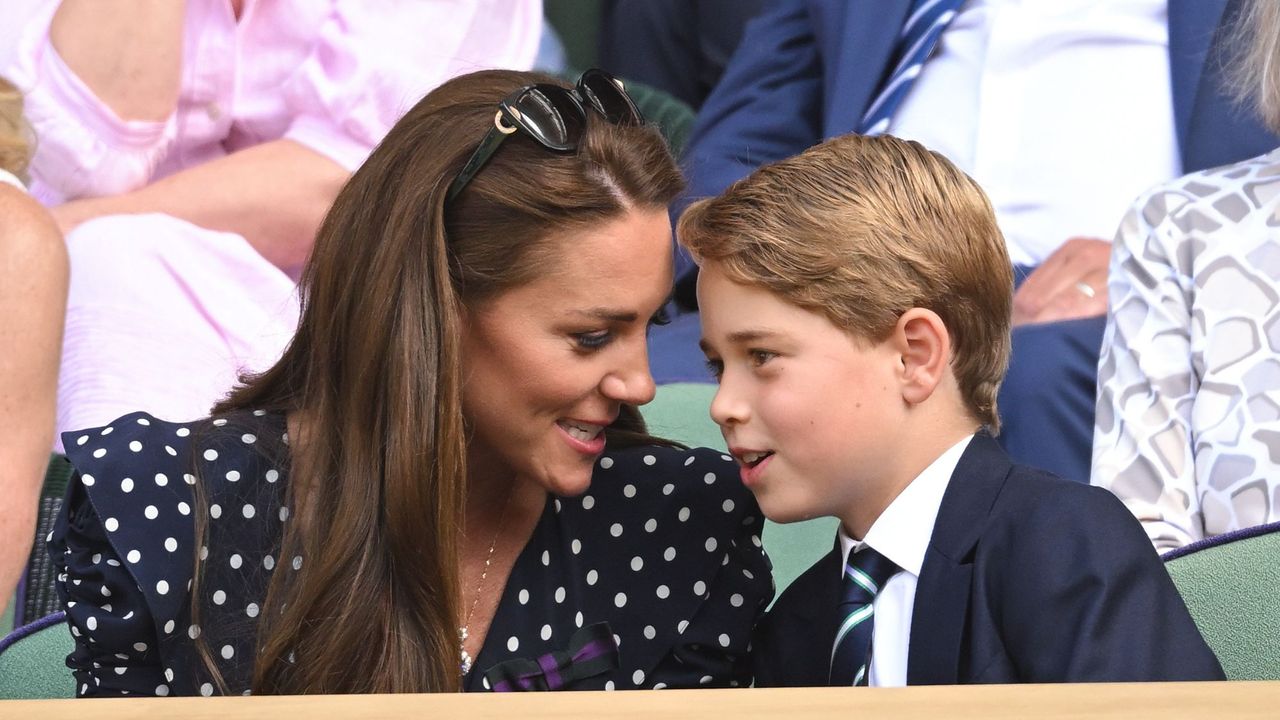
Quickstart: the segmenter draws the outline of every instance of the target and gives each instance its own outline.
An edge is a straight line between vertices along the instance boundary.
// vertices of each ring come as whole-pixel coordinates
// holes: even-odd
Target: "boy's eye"
[[[723,362],[718,359],[708,358],[705,362],[707,369],[718,383],[723,374]]]
[[[747,352],[751,362],[754,367],[759,367],[764,365],[777,356],[778,354],[767,350],[753,349]]]
[[[613,338],[612,332],[606,330],[580,333],[573,333],[572,337],[581,350],[588,351],[598,350],[608,344]]]

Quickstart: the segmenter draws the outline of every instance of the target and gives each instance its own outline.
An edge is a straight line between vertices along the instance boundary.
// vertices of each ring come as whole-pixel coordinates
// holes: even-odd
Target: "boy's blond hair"
[[[913,306],[932,310],[943,319],[952,340],[952,369],[969,412],[994,432],[998,432],[997,393],[1009,362],[1013,280],[1011,263],[989,201],[977,184],[943,157],[915,143],[888,136],[847,135],[826,141],[794,157],[763,167],[729,187],[723,195],[694,203],[678,222],[678,237],[700,263],[714,261],[735,282],[763,287],[798,306],[821,314],[852,335],[878,343],[887,338],[902,314]]]

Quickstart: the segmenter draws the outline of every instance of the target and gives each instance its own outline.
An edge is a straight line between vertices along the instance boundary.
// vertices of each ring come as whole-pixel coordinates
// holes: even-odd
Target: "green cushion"
[[[58,622],[18,641],[0,654],[0,700],[19,699],[69,698],[74,696],[74,680],[65,663],[66,658],[73,648],[73,640],[64,621]]]
[[[1217,655],[1229,680],[1280,680],[1280,603],[1276,600],[1280,583],[1280,530],[1269,533],[1209,547],[1169,561],[1166,566],[1204,638]]]
[[[718,427],[710,418],[709,407],[716,390],[716,385],[695,383],[678,383],[660,386],[654,401],[643,408],[644,415],[653,434],[693,446],[708,447],[724,451],[725,445]],[[763,540],[765,548],[773,564],[773,575],[779,594],[800,574],[831,549],[835,537],[837,521],[830,517],[784,525],[766,522]]]

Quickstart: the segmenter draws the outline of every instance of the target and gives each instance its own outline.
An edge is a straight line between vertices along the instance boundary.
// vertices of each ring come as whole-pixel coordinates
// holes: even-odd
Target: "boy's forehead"
[[[707,263],[701,268],[698,279],[699,310],[701,315],[704,343],[741,343],[788,335],[799,324],[807,324],[816,321],[830,323],[825,316],[799,306],[764,286],[739,282],[727,274],[719,263]]]

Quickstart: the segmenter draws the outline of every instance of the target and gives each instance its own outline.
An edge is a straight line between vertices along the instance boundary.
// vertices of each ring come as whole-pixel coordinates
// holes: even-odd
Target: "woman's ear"
[[[928,399],[942,382],[950,368],[951,351],[949,334],[943,320],[933,311],[917,307],[906,311],[899,319],[894,330],[895,343],[900,353],[903,400],[911,404],[919,404]]]

